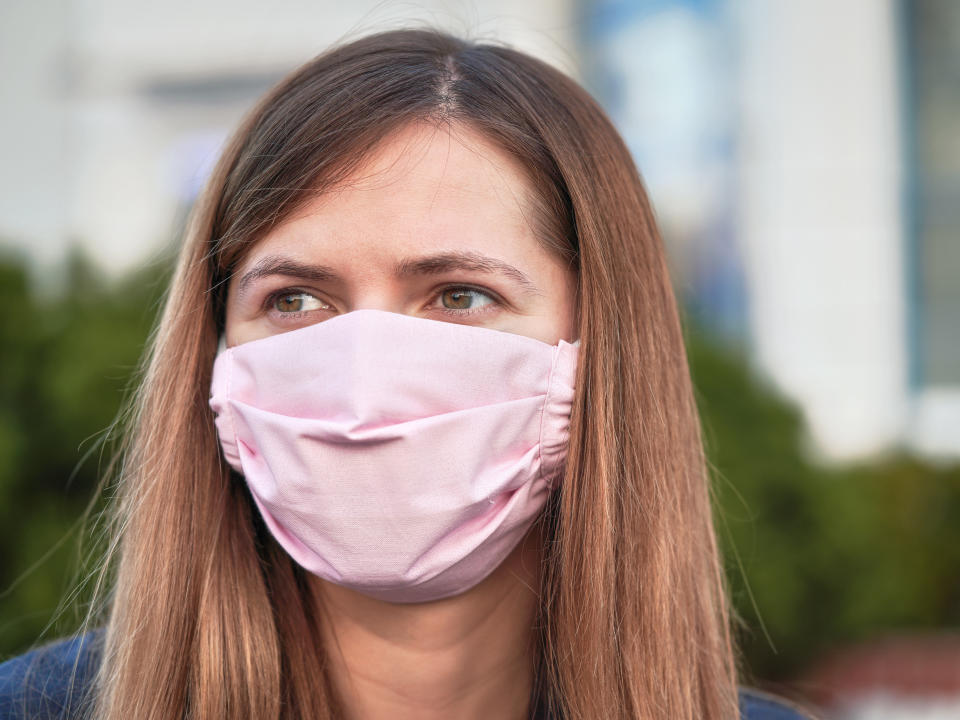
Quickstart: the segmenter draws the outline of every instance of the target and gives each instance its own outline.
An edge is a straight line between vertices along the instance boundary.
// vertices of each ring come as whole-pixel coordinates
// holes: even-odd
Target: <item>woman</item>
[[[334,49],[289,76],[254,109],[226,149],[195,212],[149,359],[121,472],[111,559],[115,563],[106,630],[7,664],[7,704],[46,702],[65,716],[87,710],[96,718],[670,718],[794,717],[773,700],[738,693],[724,584],[711,520],[708,485],[680,326],[652,213],[627,149],[597,104],[569,78],[526,55],[422,30],[378,34]]]

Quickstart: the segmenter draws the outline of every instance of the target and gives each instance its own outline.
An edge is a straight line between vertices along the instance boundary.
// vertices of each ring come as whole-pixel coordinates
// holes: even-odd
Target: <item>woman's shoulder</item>
[[[739,697],[741,720],[812,720],[812,716],[802,709],[783,699],[751,688],[740,688]]]
[[[84,635],[52,643],[0,664],[0,720],[72,720],[82,717],[99,661],[103,632],[98,630]],[[810,716],[786,701],[754,689],[742,688],[739,693],[741,720],[809,720]]]
[[[95,631],[84,635],[52,643],[0,664],[0,720],[54,719],[64,720],[82,717],[99,661],[102,631]]]

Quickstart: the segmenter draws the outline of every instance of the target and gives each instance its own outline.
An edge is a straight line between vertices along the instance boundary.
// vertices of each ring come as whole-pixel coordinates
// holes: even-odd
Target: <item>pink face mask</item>
[[[536,518],[561,473],[565,457],[578,347],[562,341],[556,347],[521,335],[373,310],[358,310],[300,329],[247,343],[221,352],[214,365],[211,405],[225,458],[245,479],[269,530],[298,564],[326,580],[390,602],[425,602],[465,592],[487,577],[517,545]]]

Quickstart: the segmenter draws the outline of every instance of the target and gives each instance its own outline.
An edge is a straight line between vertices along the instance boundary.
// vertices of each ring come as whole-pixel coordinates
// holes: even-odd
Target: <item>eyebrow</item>
[[[435,275],[457,270],[503,275],[518,285],[525,294],[539,294],[539,290],[526,274],[503,261],[471,251],[452,251],[416,258],[403,259],[396,264],[394,271],[397,277],[407,277],[421,275]],[[248,271],[242,275],[237,284],[237,293],[240,298],[248,292],[252,283],[261,278],[278,275],[288,276],[317,281],[336,281],[341,279],[335,270],[327,266],[316,264],[305,264],[280,256],[271,255],[261,259]]]

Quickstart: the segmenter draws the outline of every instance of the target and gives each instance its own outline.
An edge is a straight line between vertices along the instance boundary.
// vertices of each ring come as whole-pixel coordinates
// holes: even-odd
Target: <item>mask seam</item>
[[[543,434],[545,419],[553,388],[553,380],[560,356],[561,351],[558,345],[554,353],[549,375],[547,381],[547,387],[544,402],[541,408],[539,429],[538,434],[538,457],[539,463],[538,478],[546,483],[548,489],[552,488],[553,483],[545,477],[544,468],[544,462],[542,453],[543,443]]]
[[[237,433],[232,400],[232,393],[234,374],[234,355],[227,350],[226,351],[228,358],[226,400],[227,411],[230,423],[230,430],[236,450],[237,460],[241,467],[242,472],[242,463],[240,457],[240,442]]]

